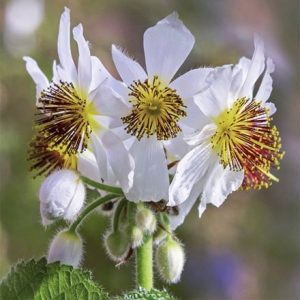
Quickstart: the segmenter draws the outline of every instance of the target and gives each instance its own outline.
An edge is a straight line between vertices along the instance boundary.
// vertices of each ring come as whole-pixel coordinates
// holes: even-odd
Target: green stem
[[[103,204],[115,198],[119,197],[119,195],[115,194],[110,194],[103,197],[99,198],[91,203],[87,206],[85,208],[78,217],[71,225],[69,229],[69,231],[71,231],[75,232],[80,223],[85,219],[87,215],[93,211],[94,209]]]
[[[114,213],[113,218],[112,224],[113,230],[114,232],[118,231],[119,227],[119,221],[121,213],[123,208],[126,203],[126,202],[124,197],[117,205],[117,206]]]
[[[97,182],[94,181],[86,177],[82,176],[81,177],[82,181],[87,184],[101,190],[109,192],[114,194],[123,195],[122,189],[117,187],[113,187],[108,185]]]
[[[152,236],[145,236],[144,241],[144,242],[141,246],[137,248],[136,253],[136,265],[137,283],[138,287],[142,287],[146,289],[147,290],[151,290],[153,287],[153,240]]]

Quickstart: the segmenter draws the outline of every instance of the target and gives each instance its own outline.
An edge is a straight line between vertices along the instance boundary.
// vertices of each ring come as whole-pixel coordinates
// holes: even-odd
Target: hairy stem
[[[149,236],[149,235],[144,237],[144,242],[141,246],[137,248],[136,253],[136,269],[137,283],[138,287],[142,287],[146,289],[147,290],[151,290],[153,287],[153,240],[152,236]]]
[[[123,195],[122,189],[120,188],[111,186],[97,182],[94,181],[86,177],[82,176],[81,177],[82,181],[88,185],[93,186],[93,187],[104,191],[109,192],[114,194]]]
[[[72,223],[69,229],[70,231],[74,231],[75,232],[77,228],[80,224],[86,217],[89,214],[96,208],[101,205],[111,200],[120,196],[121,195],[115,194],[110,194],[103,197],[97,199],[91,203],[87,206],[85,208],[80,214],[76,220]]]

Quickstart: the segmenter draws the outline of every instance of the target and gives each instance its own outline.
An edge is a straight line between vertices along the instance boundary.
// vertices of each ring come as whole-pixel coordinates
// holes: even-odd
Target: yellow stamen
[[[130,101],[133,106],[132,112],[128,116],[122,117],[123,123],[128,125],[125,128],[127,132],[137,137],[139,140],[143,137],[157,136],[155,137],[159,140],[167,140],[176,137],[181,130],[177,123],[181,117],[186,116],[185,107],[181,98],[177,95],[176,90],[170,88],[166,86],[159,80],[157,76],[154,76],[152,80],[148,79],[143,82],[139,81],[135,81],[129,88],[131,92],[129,93]]]
[[[280,151],[281,147],[281,142],[277,128],[275,126],[271,127],[270,123],[271,119],[266,109],[257,101],[244,98],[237,99],[231,109],[226,110],[214,119],[217,128],[215,133],[211,138],[212,149],[217,153],[224,167],[229,166],[231,170],[236,171],[244,170],[245,177],[242,186],[243,189],[267,187],[271,185],[272,181],[278,181],[278,178],[270,173],[271,167],[279,167],[280,161],[285,153]]]
[[[93,117],[98,114],[92,102],[90,102],[82,91],[78,91],[72,83],[60,82],[59,84],[53,83],[45,90],[41,94],[39,101],[40,105],[40,109],[37,115],[36,125],[38,131],[56,146],[64,145],[66,152],[73,154],[84,151],[87,147],[89,138],[92,131],[98,129],[100,125]]]

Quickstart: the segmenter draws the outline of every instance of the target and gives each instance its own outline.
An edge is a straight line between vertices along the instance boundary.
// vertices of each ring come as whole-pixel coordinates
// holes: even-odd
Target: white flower
[[[78,163],[82,154],[89,148],[97,145],[97,156],[101,153],[102,165],[97,176],[108,182],[118,183],[126,191],[131,187],[133,164],[120,138],[108,130],[108,125],[112,122],[122,124],[121,120],[112,120],[111,116],[116,111],[124,111],[125,104],[114,99],[111,86],[117,91],[126,87],[113,78],[104,67],[98,58],[91,56],[88,42],[84,38],[82,25],[80,24],[73,29],[73,37],[77,44],[79,56],[77,68],[73,60],[70,45],[70,11],[66,7],[60,20],[58,39],[58,53],[60,64],[53,63],[53,78],[50,83],[34,60],[29,57],[24,57],[27,70],[36,84],[37,100],[37,106],[40,110],[36,123],[38,134],[32,142],[33,147],[30,158],[40,173],[47,174],[53,170],[61,167],[76,169],[78,164],[85,166],[85,170],[95,175],[95,169],[87,170],[93,164],[94,160],[90,164]],[[56,155],[50,155],[51,163],[45,158],[52,150]],[[122,169],[114,162],[122,160]]]
[[[73,266],[75,268],[79,267],[83,254],[83,243],[81,237],[76,233],[65,230],[58,233],[54,238],[50,244],[47,259],[48,263],[52,263],[58,261],[62,264],[69,265]]]
[[[181,137],[182,128],[196,121],[191,98],[205,87],[205,78],[211,69],[197,69],[189,72],[171,82],[173,77],[187,57],[194,45],[194,37],[178,18],[177,14],[173,13],[157,23],[154,27],[148,28],[144,34],[144,47],[146,66],[146,71],[135,61],[126,55],[115,46],[112,46],[112,54],[115,65],[122,79],[126,85],[128,89],[116,91],[115,97],[122,103],[123,99],[127,105],[127,110],[116,111],[116,118],[123,120],[123,125],[118,131],[124,138],[135,163],[133,186],[125,196],[132,201],[158,201],[168,197],[169,178],[167,165],[168,161],[165,154],[165,148],[170,149],[173,141],[183,147],[184,143]]]
[[[46,178],[42,184],[39,192],[40,206],[40,211],[43,225],[46,226],[50,224],[56,220],[61,218],[67,221],[71,221],[75,219],[77,215],[83,206],[86,195],[85,187],[80,178],[79,174],[70,170],[63,169],[54,172]]]
[[[267,102],[272,89],[272,79],[270,75],[274,70],[274,65],[270,59],[265,62],[263,41],[257,36],[255,42],[255,49],[252,60],[243,57],[235,67],[225,66],[214,71],[208,79],[211,83],[208,89],[194,97],[195,102],[202,112],[199,118],[203,119],[204,127],[195,127],[195,133],[187,138],[187,142],[194,148],[187,153],[179,163],[173,180],[170,186],[170,196],[168,205],[179,205],[179,215],[171,218],[171,222],[173,229],[181,224],[201,192],[202,194],[199,209],[199,217],[205,211],[207,203],[211,203],[218,207],[222,204],[228,195],[239,188],[243,189],[268,187],[272,180],[279,181],[276,177],[270,173],[271,167],[279,167],[279,162],[283,155],[280,151],[281,147],[279,134],[275,126],[270,126],[271,116],[275,111],[274,104]],[[256,95],[253,95],[255,84],[264,71],[262,80]]]

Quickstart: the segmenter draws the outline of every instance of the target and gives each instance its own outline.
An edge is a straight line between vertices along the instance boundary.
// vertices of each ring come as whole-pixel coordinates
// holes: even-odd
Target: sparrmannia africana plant
[[[274,167],[278,169],[283,155],[279,133],[276,127],[270,124],[276,109],[273,103],[268,102],[272,89],[271,73],[275,70],[271,59],[264,56],[264,46],[260,37],[255,36],[255,48],[252,60],[244,57],[237,64],[218,67],[193,69],[174,79],[176,73],[191,51],[195,41],[194,37],[174,12],[145,31],[143,39],[146,69],[127,55],[117,46],[112,45],[112,58],[122,81],[116,80],[97,57],[91,55],[89,45],[84,36],[81,23],[71,31],[78,48],[78,62],[74,64],[70,42],[70,11],[66,7],[60,19],[57,48],[59,63],[53,62],[53,78],[49,80],[31,57],[24,57],[27,70],[36,85],[36,95],[35,134],[29,146],[29,159],[34,176],[46,176],[39,193],[42,223],[46,227],[59,220],[64,220],[66,226],[55,235],[50,245],[47,258],[50,267],[54,261],[78,269],[84,258],[83,239],[79,234],[80,226],[85,218],[97,208],[111,219],[111,225],[103,235],[103,241],[107,254],[117,266],[126,265],[135,255],[136,267],[136,281],[137,293],[160,293],[154,289],[153,274],[153,265],[164,282],[171,284],[179,281],[187,258],[183,246],[173,231],[183,222],[196,201],[200,199],[199,218],[210,202],[218,208],[232,191],[264,188],[279,180],[271,172]],[[94,189],[99,196],[95,199],[86,199],[86,189]],[[173,299],[165,293],[162,299]]]

